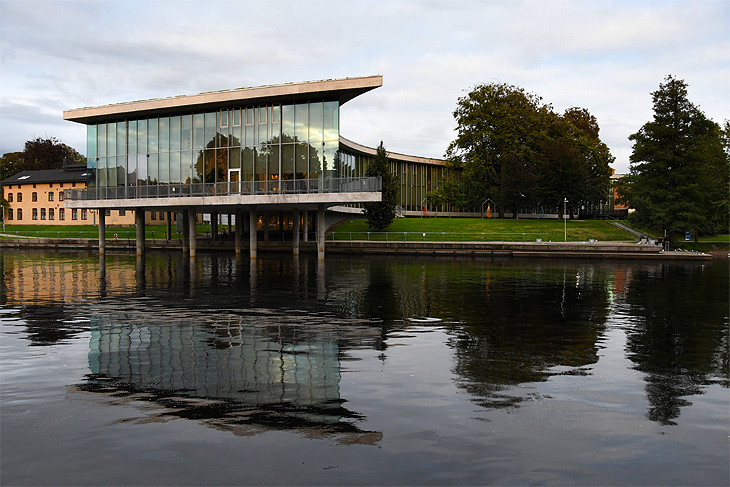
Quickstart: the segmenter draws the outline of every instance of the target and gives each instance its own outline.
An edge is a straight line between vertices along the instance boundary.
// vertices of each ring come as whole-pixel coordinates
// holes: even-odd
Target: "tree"
[[[614,160],[607,146],[600,141],[597,119],[583,108],[569,108],[563,116],[555,113],[549,104],[543,104],[541,98],[513,85],[492,83],[478,86],[458,101],[454,116],[457,122],[457,137],[449,146],[446,154],[450,165],[461,177],[453,174],[448,182],[448,191],[434,191],[430,196],[435,200],[461,205],[447,198],[453,195],[468,208],[479,208],[482,202],[488,198],[497,202],[501,217],[505,208],[511,208],[516,218],[518,209],[539,203],[562,209],[562,201],[566,196],[574,207],[606,200],[610,184],[610,163]],[[452,189],[460,184],[460,192]]]
[[[696,235],[728,230],[728,193],[730,173],[730,159],[723,147],[723,133],[718,124],[708,119],[688,98],[687,83],[669,75],[652,95],[654,114],[653,120],[644,124],[639,131],[628,138],[634,142],[628,183],[625,188],[624,197],[635,210],[631,217],[635,223],[658,231],[666,230],[671,235],[691,231]]]
[[[22,152],[14,152],[10,153],[7,153],[0,157],[0,181],[1,181],[23,170],[22,168],[24,163],[22,156]]]
[[[43,139],[38,137],[34,139],[26,142],[22,156],[25,166],[23,170],[32,170],[55,169],[62,167],[64,158],[68,158],[69,162],[74,163],[86,163],[86,158],[80,154],[74,149],[61,142],[54,137]]]
[[[398,202],[398,183],[396,178],[391,171],[386,151],[381,140],[374,159],[367,168],[366,176],[371,177],[381,177],[382,181],[382,198],[380,202],[364,203],[364,212],[367,219],[367,223],[369,227],[377,231],[382,230],[391,224],[395,217],[395,208]]]

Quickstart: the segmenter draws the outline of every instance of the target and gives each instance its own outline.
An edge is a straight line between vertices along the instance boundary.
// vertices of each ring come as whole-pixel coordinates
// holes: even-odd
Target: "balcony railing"
[[[156,198],[185,197],[199,197],[245,195],[268,195],[291,194],[370,192],[381,192],[382,182],[380,177],[364,177],[360,178],[341,178],[285,180],[248,181],[230,182],[175,184],[144,185],[132,186],[77,189],[65,189],[64,198],[68,200],[84,200],[133,199]]]

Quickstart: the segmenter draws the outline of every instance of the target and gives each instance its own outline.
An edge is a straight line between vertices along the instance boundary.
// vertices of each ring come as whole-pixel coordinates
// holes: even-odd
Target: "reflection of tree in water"
[[[48,304],[41,306],[25,306],[19,312],[19,316],[25,323],[25,328],[32,345],[40,346],[53,345],[71,339],[88,330],[88,321],[81,325],[72,318],[64,305],[60,304]]]
[[[556,373],[585,374],[580,368],[597,362],[597,343],[600,339],[608,312],[607,284],[611,277],[610,272],[588,266],[546,267],[545,268],[515,267],[485,269],[480,282],[461,286],[461,295],[455,294],[454,309],[470,310],[460,318],[464,324],[453,341],[457,360],[455,371],[461,378],[460,385],[479,398],[478,403],[490,407],[515,406],[525,398],[504,392],[521,383],[541,381]],[[555,367],[568,367],[573,369],[561,372],[549,371]]]
[[[379,258],[356,261],[361,268],[353,269],[353,262],[337,262],[337,273],[355,276],[350,291],[331,295],[342,310],[356,316],[379,317],[383,322],[383,348],[387,347],[387,334],[395,329],[408,327],[408,318],[440,318],[454,336],[451,342],[456,354],[455,372],[460,378],[459,384],[490,408],[516,405],[524,398],[508,396],[504,391],[520,383],[540,381],[555,373],[547,369],[559,366],[573,368],[559,373],[586,373],[579,369],[597,361],[597,343],[600,339],[608,312],[609,290],[613,270],[592,265],[549,266],[504,266],[482,261],[433,261]]]
[[[701,393],[704,386],[720,378],[724,387],[730,387],[730,343],[728,339],[728,288],[725,274],[718,272],[720,266],[670,265],[662,264],[634,271],[625,299],[631,307],[631,314],[640,318],[627,331],[627,355],[635,364],[635,368],[645,374],[647,396],[650,406],[646,417],[665,425],[673,425],[681,412],[681,408],[692,403],[685,397]]]

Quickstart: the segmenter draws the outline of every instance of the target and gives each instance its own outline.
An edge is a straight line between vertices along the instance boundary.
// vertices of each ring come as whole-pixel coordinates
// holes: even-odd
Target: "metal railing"
[[[549,233],[525,232],[515,232],[509,233],[505,232],[493,233],[479,232],[467,233],[445,232],[351,232],[338,232],[334,231],[327,236],[330,241],[357,241],[380,242],[415,242],[419,241],[426,242],[495,242],[499,241],[512,242],[519,241],[523,242],[532,241],[541,241],[545,238],[549,237]]]
[[[317,193],[376,192],[382,189],[382,179],[378,177],[363,177],[359,178],[338,178],[250,181],[202,183],[146,185],[76,189],[65,189],[63,198],[71,200],[143,199],[148,198],[197,197],[243,195],[309,194]]]

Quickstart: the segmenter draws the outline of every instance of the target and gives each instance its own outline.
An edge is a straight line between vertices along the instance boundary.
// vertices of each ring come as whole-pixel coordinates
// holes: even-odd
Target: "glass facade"
[[[280,181],[337,178],[335,163],[339,146],[339,101],[320,100],[293,104],[271,104],[223,108],[213,111],[182,113],[177,115],[93,124],[87,126],[88,187],[104,188],[182,185],[200,183],[235,183],[246,182],[268,184],[269,189]]]

